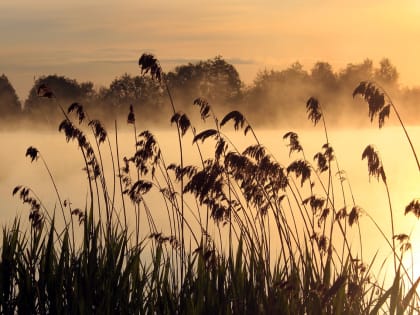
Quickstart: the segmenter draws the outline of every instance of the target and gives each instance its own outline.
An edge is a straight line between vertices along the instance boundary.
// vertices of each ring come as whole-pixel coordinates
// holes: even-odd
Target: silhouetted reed
[[[125,156],[120,156],[118,127],[115,121],[115,145],[111,144],[107,130],[98,120],[91,119],[81,103],[72,103],[65,112],[58,102],[58,97],[45,84],[39,87],[37,95],[55,100],[65,117],[58,127],[68,142],[75,142],[82,155],[89,192],[85,206],[73,208],[68,200],[62,200],[50,169],[38,150],[31,146],[26,153],[32,162],[41,159],[53,184],[64,221],[64,228],[57,222],[54,210],[46,209],[30,188],[18,186],[12,191],[29,207],[30,235],[23,231],[18,220],[9,228],[4,228],[0,269],[0,311],[6,314],[83,313],[112,314],[371,314],[386,312],[391,314],[414,313],[419,311],[417,289],[420,280],[414,280],[403,263],[403,256],[411,250],[409,236],[394,232],[394,216],[382,161],[373,146],[368,146],[362,154],[362,159],[367,159],[369,175],[382,180],[388,195],[392,236],[386,236],[382,228],[355,202],[348,180],[340,167],[328,136],[326,122],[320,102],[311,97],[306,104],[309,120],[316,125],[322,121],[326,142],[310,161],[296,132],[289,131],[283,136],[291,160],[280,161],[260,141],[249,120],[239,111],[231,111],[220,120],[206,99],[198,98],[193,101],[204,124],[213,124],[198,132],[186,113],[176,111],[173,99],[158,61],[153,55],[145,54],[139,58],[140,72],[149,75],[166,89],[173,112],[170,123],[176,125],[180,150],[179,162],[168,162],[156,136],[149,130],[137,131],[135,104],[130,105],[126,122],[134,130],[133,152]],[[362,252],[362,235],[359,224],[363,214],[368,216],[392,250],[394,271],[392,284],[379,283],[372,268],[376,255],[366,262]],[[388,111],[376,99],[381,99],[381,92],[366,84],[356,90],[375,106],[369,113],[370,120],[379,111],[381,128]],[[183,153],[188,132],[192,132],[192,146],[197,149],[199,163],[186,164]],[[243,131],[244,137],[252,136],[250,143],[243,148],[236,144],[227,128],[232,122],[234,132]],[[414,199],[404,211],[420,216],[420,202]],[[149,203],[148,198],[152,193],[160,196],[161,204]],[[210,141],[215,145],[210,154],[201,148]],[[351,243],[352,233],[359,233],[359,244]],[[162,217],[167,219],[167,227],[163,227]],[[107,151],[102,146],[108,142]]]
[[[139,59],[138,63],[142,74],[150,73],[151,77],[159,83],[162,84],[166,91],[169,98],[173,114],[171,121],[176,123],[177,130],[180,155],[180,164],[182,168],[184,165],[184,158],[182,142],[182,136],[188,128],[186,124],[188,124],[188,120],[184,119],[187,116],[183,116],[176,110],[172,95],[165,79],[165,74],[162,69],[159,62],[156,57],[148,53],[144,53]],[[181,215],[182,219],[180,220],[181,232],[181,242],[184,242],[184,211],[184,185],[183,178],[181,178],[180,183],[181,187],[180,192],[181,200],[180,205],[181,209]],[[181,278],[183,278],[184,270],[184,264],[183,262],[185,253],[183,252],[185,247],[183,243],[181,245]]]
[[[390,97],[382,87],[380,87],[378,83],[370,81],[362,81],[355,89],[353,93],[353,98],[357,95],[362,96],[369,106],[369,116],[372,123],[374,118],[377,116],[378,118],[379,129],[383,127],[385,122],[385,118],[388,118],[390,113],[390,108],[393,109],[410,145],[412,152],[417,164],[418,169],[420,172],[420,164],[414,147],[399,113],[396,108]]]

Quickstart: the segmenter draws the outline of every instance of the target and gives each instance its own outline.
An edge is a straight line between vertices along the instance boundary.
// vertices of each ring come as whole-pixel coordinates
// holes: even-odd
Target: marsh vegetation
[[[252,120],[254,127],[275,128],[282,126],[295,129],[310,128],[310,123],[304,118],[305,112],[303,105],[311,95],[321,100],[324,108],[329,117],[329,127],[348,127],[369,126],[365,117],[354,110],[355,104],[361,104],[357,99],[353,100],[351,95],[355,86],[360,82],[368,79],[380,83],[400,106],[400,111],[408,124],[417,124],[417,102],[420,92],[418,87],[407,87],[400,84],[398,70],[389,59],[384,58],[377,64],[369,59],[356,63],[350,63],[342,69],[335,69],[326,61],[316,61],[310,69],[306,69],[298,61],[280,70],[263,70],[257,73],[253,81],[248,83],[243,82],[235,66],[219,56],[209,59],[180,65],[165,74],[165,80],[176,102],[177,110],[185,112],[195,121],[199,119],[199,115],[191,109],[191,101],[198,97],[203,97],[209,102],[216,113],[224,114],[236,109]],[[135,106],[138,124],[147,128],[167,128],[167,120],[172,114],[165,91],[160,84],[148,76],[142,76],[134,71],[116,76],[108,86],[98,86],[90,81],[81,81],[58,74],[45,74],[34,77],[34,82],[26,95],[17,95],[13,86],[4,73],[0,78],[0,129],[6,131],[11,128],[27,129],[31,127],[55,130],[62,117],[61,111],[55,106],[54,101],[37,97],[37,88],[44,83],[51,89],[62,104],[81,103],[90,115],[101,121],[109,131],[113,129],[114,119],[125,120],[127,108],[131,103]]]
[[[132,153],[121,156],[119,127],[115,121],[110,132],[79,102],[73,102],[66,110],[51,87],[44,83],[37,85],[35,96],[54,105],[62,119],[58,128],[67,141],[75,145],[83,161],[87,192],[83,206],[75,206],[62,196],[45,156],[33,144],[25,152],[31,162],[41,164],[52,186],[51,195],[57,206],[48,209],[30,186],[18,185],[12,193],[28,207],[29,226],[19,219],[3,229],[0,268],[0,309],[4,314],[85,313],[112,314],[326,314],[415,314],[419,311],[417,287],[420,280],[414,277],[412,251],[409,233],[398,233],[396,216],[420,217],[420,204],[415,195],[404,211],[396,211],[391,201],[386,169],[375,146],[369,143],[363,152],[357,152],[367,163],[369,176],[384,185],[384,198],[389,200],[386,212],[388,228],[380,225],[356,201],[349,178],[352,174],[343,169],[333,147],[324,108],[318,98],[309,95],[306,100],[307,120],[323,132],[322,149],[314,154],[305,150],[297,132],[289,131],[282,136],[288,147],[290,160],[279,160],[270,148],[265,146],[248,117],[235,108],[219,118],[207,98],[199,97],[190,102],[201,122],[195,121],[177,107],[169,76],[165,74],[154,56],[145,53],[139,60],[141,79],[146,77],[166,96],[170,121],[176,131],[174,140],[176,152],[165,153],[151,130],[140,130],[137,117],[143,113],[127,103],[126,122],[131,130]],[[415,148],[395,105],[382,87],[374,81],[362,81],[353,90],[353,97],[361,97],[368,105],[369,118],[383,126],[389,115],[397,115],[414,160],[418,164]],[[370,220],[392,255],[380,264],[391,265],[391,276],[372,268],[378,257],[365,255],[366,233],[360,226],[360,218]],[[248,143],[235,143],[231,130],[243,134]],[[160,207],[149,202],[148,195],[161,199]],[[165,229],[156,221],[165,218]],[[178,155],[176,162],[166,158]]]

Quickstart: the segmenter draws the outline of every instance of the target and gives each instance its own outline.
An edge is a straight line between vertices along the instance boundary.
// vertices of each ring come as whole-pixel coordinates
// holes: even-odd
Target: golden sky
[[[152,52],[159,58],[165,70],[171,70],[175,65],[210,58],[219,55],[235,65],[246,83],[251,83],[258,70],[284,68],[296,61],[301,62],[308,71],[316,61],[328,61],[337,69],[343,68],[346,64],[362,62],[365,58],[371,58],[377,65],[382,57],[388,57],[400,72],[400,83],[408,85],[420,85],[420,65],[418,61],[420,49],[420,1],[408,0],[371,1],[295,0],[221,0],[203,1],[181,0],[176,1],[156,0],[82,0],[63,1],[52,0],[0,0],[0,72],[8,76],[21,98],[25,99],[35,77],[48,74],[59,74],[82,80],[90,80],[99,85],[108,85],[115,77],[127,72],[136,75],[138,57],[144,52]]]

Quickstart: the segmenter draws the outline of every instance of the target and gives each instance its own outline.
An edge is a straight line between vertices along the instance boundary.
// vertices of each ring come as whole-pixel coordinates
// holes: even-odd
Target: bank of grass
[[[61,197],[52,173],[40,152],[34,147],[28,148],[27,155],[33,161],[42,161],[53,185],[57,209],[46,209],[30,187],[18,186],[13,191],[29,208],[29,228],[23,230],[19,221],[3,229],[0,268],[0,311],[5,314],[322,314],[416,314],[419,310],[417,288],[418,282],[401,262],[411,249],[408,236],[404,234],[395,235],[392,203],[389,207],[392,235],[388,235],[372,220],[392,252],[392,281],[388,283],[372,270],[376,258],[363,256],[363,232],[358,224],[360,215],[370,220],[370,215],[355,203],[350,185],[329,141],[326,122],[318,99],[310,98],[307,103],[308,117],[315,125],[321,124],[325,135],[325,143],[313,159],[308,158],[296,132],[288,132],[283,136],[294,159],[283,166],[260,141],[250,122],[237,110],[219,119],[205,99],[195,99],[194,105],[210,128],[198,132],[186,114],[177,111],[158,61],[153,56],[145,54],[139,60],[141,71],[152,75],[167,91],[173,114],[171,121],[177,129],[180,158],[177,163],[166,163],[164,151],[150,131],[137,131],[135,107],[130,107],[127,122],[133,129],[133,155],[120,157],[118,131],[115,125],[115,139],[110,139],[100,122],[89,117],[81,104],[75,103],[66,110],[62,109],[64,119],[59,128],[69,142],[75,142],[84,160],[89,190],[85,208],[75,208]],[[388,193],[385,171],[377,151],[370,144],[362,154],[368,162],[369,174],[383,181]],[[366,84],[354,91],[378,108],[371,118],[378,114],[383,124],[385,104],[380,104],[382,92],[373,85]],[[249,144],[241,151],[223,131],[230,126],[248,136]],[[190,166],[183,155],[186,149],[197,152],[199,163]],[[146,201],[151,192],[159,194],[163,207],[155,208]],[[55,99],[54,93],[45,86],[39,86],[39,97]],[[419,215],[419,203],[414,200],[405,211]],[[212,142],[215,148],[210,156],[206,156],[202,144]],[[167,217],[167,229],[163,230],[157,218]],[[186,144],[184,136],[192,132],[193,144]]]

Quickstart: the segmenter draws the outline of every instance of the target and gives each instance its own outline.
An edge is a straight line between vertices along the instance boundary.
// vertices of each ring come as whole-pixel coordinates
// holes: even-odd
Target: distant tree
[[[95,92],[93,88],[93,83],[89,82],[79,83],[74,79],[71,79],[64,76],[52,75],[42,76],[37,79],[30,91],[24,107],[25,109],[30,111],[36,109],[36,107],[45,105],[44,99],[40,98],[38,95],[38,89],[40,85],[45,84],[53,93],[55,98],[62,102],[80,102],[89,100],[95,96]]]
[[[266,70],[258,73],[253,85],[246,93],[244,100],[244,104],[246,108],[246,112],[254,117],[258,118],[259,122],[266,124],[272,123],[274,124],[284,119],[290,120],[293,115],[303,115],[301,110],[303,110],[302,104],[305,104],[306,100],[312,93],[309,74],[303,69],[303,65],[299,62],[295,62],[285,69],[280,71]]]
[[[97,95],[96,91],[95,91],[93,82],[89,82],[84,82],[80,83],[80,88],[83,98],[88,99],[93,99],[98,96]]]
[[[353,63],[348,64],[346,68],[339,73],[338,77],[339,85],[343,91],[352,91],[361,81],[368,80],[372,79],[374,74],[374,69],[372,60],[366,58],[362,63],[356,64],[351,64]]]
[[[114,79],[108,88],[102,89],[99,95],[100,99],[116,107],[129,105],[133,103],[147,103],[152,101],[159,97],[162,92],[160,86],[150,78],[145,76],[132,76],[126,73],[121,76]]]
[[[210,101],[213,105],[231,103],[237,101],[241,94],[243,84],[235,67],[224,60],[220,55],[215,58],[193,64],[193,63],[176,67],[174,71],[167,74],[168,85],[178,99],[182,98],[181,100],[190,105],[194,99],[198,97],[203,97]]]
[[[280,71],[279,76],[280,74],[281,79],[288,83],[292,83],[297,81],[304,82],[308,80],[308,73],[303,69],[303,65],[299,62],[294,62],[296,63],[291,64],[287,69]]]
[[[91,82],[78,83],[76,80],[68,78],[64,76],[52,75],[39,77],[35,82],[24,105],[24,111],[27,117],[31,119],[35,119],[43,122],[50,121],[56,121],[56,116],[61,114],[57,107],[56,102],[58,101],[63,108],[67,108],[68,105],[74,102],[78,102],[86,105],[94,100],[96,93]],[[53,98],[49,98],[39,97],[38,93],[38,89],[43,83],[50,89],[54,96]]]
[[[14,88],[8,79],[6,75],[2,74],[0,77],[0,121],[4,121],[11,118],[21,114],[21,104]]]
[[[132,76],[126,73],[121,76],[114,79],[108,88],[103,88],[100,90],[98,98],[102,108],[106,109],[107,113],[111,112],[117,115],[126,115],[128,111],[129,106],[133,105],[137,112],[142,115],[146,114],[147,115],[158,112],[162,109],[163,93],[162,89],[158,83],[147,76]]]
[[[317,62],[313,67],[311,70],[310,79],[311,77],[312,82],[315,86],[319,87],[325,90],[329,90],[330,91],[336,89],[338,83],[336,74],[333,71],[332,67],[329,63],[325,62]]]
[[[278,89],[282,89],[288,86],[294,86],[297,84],[308,83],[309,76],[307,72],[303,69],[303,65],[299,62],[295,62],[285,69],[280,71],[276,71],[272,70],[271,71],[265,70],[258,73],[256,78],[254,81],[254,87],[266,90],[272,88]]]
[[[398,80],[399,75],[395,66],[393,66],[388,58],[383,58],[380,62],[380,67],[374,71],[374,74],[375,80],[389,88],[396,85]]]
[[[228,63],[220,56],[219,56],[204,63],[204,76],[202,84],[202,88],[209,99],[218,99],[221,101],[230,101],[236,99],[240,95],[242,84],[239,74],[234,66]]]
[[[186,65],[177,66],[173,72],[168,72],[166,76],[167,81],[170,88],[172,90],[176,93],[176,91],[182,91],[189,95],[200,91],[200,83],[203,79],[204,75],[203,70],[203,62],[201,61],[195,64],[189,63]]]

